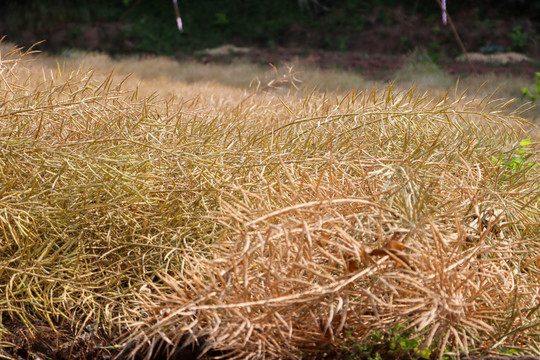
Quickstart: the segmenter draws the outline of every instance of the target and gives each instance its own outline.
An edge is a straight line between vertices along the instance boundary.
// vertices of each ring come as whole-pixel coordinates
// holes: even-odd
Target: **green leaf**
[[[425,359],[429,359],[431,354],[431,350],[428,348],[424,348],[421,353],[421,358]]]
[[[531,139],[527,138],[524,139],[519,143],[521,147],[524,147],[531,144]]]

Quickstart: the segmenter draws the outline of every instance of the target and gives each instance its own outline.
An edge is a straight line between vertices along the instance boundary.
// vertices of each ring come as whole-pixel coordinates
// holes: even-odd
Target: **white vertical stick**
[[[182,21],[180,17],[177,17],[176,21],[177,20],[178,29],[182,32],[183,30]]]
[[[442,21],[445,26],[447,23],[447,11],[446,0],[442,0]]]
[[[182,21],[180,15],[178,4],[178,2],[177,0],[173,0],[174,7],[175,9],[177,25],[180,32],[183,32],[183,28]]]

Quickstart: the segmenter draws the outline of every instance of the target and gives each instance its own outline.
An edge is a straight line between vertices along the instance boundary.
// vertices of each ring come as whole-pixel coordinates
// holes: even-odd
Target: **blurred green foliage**
[[[523,87],[522,90],[522,97],[531,101],[534,102],[540,99],[540,72],[536,72],[534,78],[533,85],[533,89],[531,90],[527,87]]]
[[[494,158],[491,160],[493,163],[502,165],[506,169],[502,180],[507,180],[512,178],[512,175],[522,171],[529,171],[535,168],[537,164],[533,157],[533,153],[529,147],[532,143],[531,139],[525,138],[514,148],[510,151],[499,156],[499,158]]]
[[[527,33],[523,30],[523,26],[519,25],[517,25],[512,28],[512,31],[510,35],[513,41],[512,46],[513,50],[518,51],[523,51],[527,43]]]

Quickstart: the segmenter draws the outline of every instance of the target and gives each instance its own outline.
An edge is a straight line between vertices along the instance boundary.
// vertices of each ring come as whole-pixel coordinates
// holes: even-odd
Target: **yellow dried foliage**
[[[177,97],[167,100],[159,95],[141,98],[129,78],[122,86],[114,78],[82,70],[45,72],[39,61],[24,63],[29,56],[16,49],[1,55],[0,83],[0,319],[16,319],[32,329],[36,320],[47,321],[52,328],[67,320],[77,331],[92,323],[110,337],[121,335],[116,342],[126,355],[150,356],[160,351],[173,355],[179,348],[197,345],[202,353],[237,358],[299,358],[342,346],[346,336],[362,343],[374,328],[384,332],[404,324],[435,354],[472,352],[490,342],[494,348],[510,344],[524,353],[534,353],[539,332],[540,179],[535,147],[530,147],[527,165],[511,171],[499,159],[525,136],[518,126],[526,123],[515,113],[502,112],[508,102],[453,92],[440,97],[387,87],[339,95],[282,88],[294,80],[294,74],[276,74],[276,80],[251,91],[219,85],[177,82]]]

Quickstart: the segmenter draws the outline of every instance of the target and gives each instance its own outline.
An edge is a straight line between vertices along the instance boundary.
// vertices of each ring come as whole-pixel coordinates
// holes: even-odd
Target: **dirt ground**
[[[296,61],[319,68],[337,68],[350,71],[360,72],[365,78],[375,80],[389,80],[394,73],[401,69],[410,58],[410,54],[393,55],[369,54],[359,51],[339,52],[280,47],[272,49],[262,48],[256,48],[245,54],[241,54],[217,56],[206,55],[197,59],[205,63],[214,62],[226,62],[239,57],[265,65],[269,63],[278,64]],[[477,61],[470,62],[464,61],[459,61],[455,58],[446,57],[439,60],[439,66],[448,73],[454,75],[489,74],[501,74],[520,75],[533,78],[534,74],[539,71],[538,65],[534,59],[506,64],[488,63]],[[193,60],[198,58],[192,56],[178,56],[179,60]]]
[[[87,360],[108,360],[112,358],[117,351],[109,350],[110,344],[104,337],[90,327],[86,327],[81,334],[77,335],[65,325],[59,324],[55,332],[46,322],[32,324],[35,330],[31,331],[19,321],[9,321],[3,321],[4,328],[9,332],[7,336],[3,336],[3,347],[0,347],[0,358],[23,360],[42,360],[46,359],[63,360],[70,360],[74,359]]]

